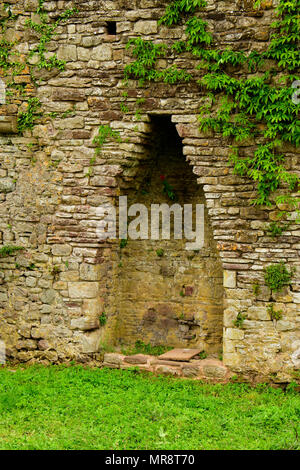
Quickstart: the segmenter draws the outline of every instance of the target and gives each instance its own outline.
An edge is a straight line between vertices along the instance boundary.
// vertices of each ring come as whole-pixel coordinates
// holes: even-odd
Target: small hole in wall
[[[116,35],[117,31],[117,23],[114,21],[107,21],[106,24],[106,31],[108,35]]]

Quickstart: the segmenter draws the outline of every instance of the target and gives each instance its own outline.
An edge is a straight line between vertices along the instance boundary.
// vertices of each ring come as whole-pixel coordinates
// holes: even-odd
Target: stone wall
[[[98,205],[117,201],[119,195],[128,193],[134,198],[141,182],[144,168],[149,162],[147,149],[152,138],[151,114],[169,115],[182,140],[183,152],[199,184],[199,200],[204,200],[212,236],[209,250],[198,259],[215,259],[216,275],[209,273],[219,287],[211,297],[211,304],[223,305],[223,360],[232,370],[248,374],[272,375],[274,380],[283,381],[291,377],[299,366],[300,346],[299,322],[300,290],[300,226],[294,222],[278,240],[269,236],[265,227],[276,217],[277,207],[263,209],[251,207],[250,202],[255,195],[255,186],[252,181],[234,175],[228,163],[228,141],[219,136],[203,135],[198,131],[197,112],[206,99],[196,85],[188,84],[173,85],[153,84],[141,89],[131,83],[126,102],[130,112],[123,114],[119,106],[124,100],[123,67],[131,58],[125,47],[129,38],[139,36],[144,38],[168,41],[182,38],[182,27],[168,28],[156,25],[168,2],[160,0],[81,1],[69,2],[58,0],[44,3],[51,19],[75,4],[80,12],[58,28],[58,34],[49,45],[49,55],[56,51],[58,58],[67,61],[64,72],[40,70],[38,87],[34,87],[27,72],[14,79],[26,85],[26,90],[39,98],[43,104],[43,115],[32,130],[27,130],[21,135],[16,134],[16,113],[25,107],[21,97],[11,99],[9,104],[0,106],[0,240],[3,245],[21,245],[25,250],[1,260],[0,296],[1,338],[5,341],[9,357],[21,361],[56,361],[101,359],[101,350],[110,345],[119,346],[122,323],[125,329],[131,308],[144,315],[136,306],[137,294],[145,294],[145,285],[130,298],[130,287],[125,283],[127,274],[138,276],[125,251],[145,261],[151,268],[147,274],[150,283],[155,283],[156,269],[170,269],[169,259],[175,246],[165,249],[167,255],[160,260],[136,252],[131,241],[122,254],[118,241],[99,242],[96,232]],[[275,14],[271,2],[265,2],[260,12],[254,11],[251,1],[210,2],[203,15],[221,48],[228,45],[240,50],[264,49],[269,38],[269,26]],[[19,14],[16,23],[12,22],[6,34],[11,39],[21,39],[16,46],[22,58],[37,40],[25,27],[26,18],[36,18],[37,0],[9,0],[12,11]],[[264,284],[263,269],[267,264],[283,260],[297,270],[290,287],[278,294],[272,294]],[[189,311],[191,303],[199,313],[202,265],[189,272],[188,280],[179,284],[194,287],[193,294],[177,300]],[[120,133],[122,142],[107,142],[91,167],[95,154],[93,140],[101,124],[108,124]],[[299,154],[286,145],[287,166],[300,173]],[[271,321],[267,308],[271,301],[283,312],[282,320]],[[192,58],[187,55],[175,60],[187,69],[193,68]],[[157,307],[167,299],[163,281],[156,297]],[[242,328],[234,327],[233,322],[239,312],[247,316]],[[140,114],[136,116],[135,102],[138,97],[145,97]],[[222,262],[224,297],[220,300],[223,289],[218,280]],[[170,57],[159,61],[162,68],[175,61]],[[253,151],[254,142],[246,142],[244,153]],[[107,22],[116,22],[116,34],[107,34],[112,32]],[[263,285],[256,296],[252,290],[255,283]],[[99,318],[105,312],[107,323],[100,326]],[[150,327],[144,339],[151,340]],[[171,287],[178,293],[180,285]],[[142,283],[146,280],[143,267]],[[145,312],[152,307],[144,304]]]

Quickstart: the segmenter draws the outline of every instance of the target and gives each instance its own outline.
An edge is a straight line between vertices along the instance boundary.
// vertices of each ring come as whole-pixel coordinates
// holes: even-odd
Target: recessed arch
[[[115,285],[114,318],[116,319],[115,336],[116,343],[122,346],[133,345],[136,341],[172,347],[198,347],[210,354],[218,354],[222,349],[223,315],[223,275],[221,263],[213,236],[207,211],[205,207],[205,244],[199,251],[185,250],[186,239],[174,240],[172,232],[174,222],[172,218],[170,240],[135,240],[129,239],[119,251],[118,269],[115,274]],[[128,206],[139,203],[147,206],[149,215],[149,236],[151,220],[151,204],[191,204],[195,210],[196,204],[205,204],[205,198],[202,186],[197,184],[197,179],[183,154],[183,143],[170,114],[150,115],[150,130],[145,137],[145,153],[136,170],[133,184],[121,193],[128,197]],[[173,199],[165,190],[166,182],[177,199]]]

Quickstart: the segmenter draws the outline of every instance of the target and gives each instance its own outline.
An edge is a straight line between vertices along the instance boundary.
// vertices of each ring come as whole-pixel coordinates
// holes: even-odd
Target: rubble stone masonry
[[[33,84],[28,70],[14,78],[42,102],[41,116],[32,130],[27,129],[20,136],[16,129],[16,115],[24,105],[22,97],[0,105],[0,244],[25,247],[11,256],[0,259],[0,339],[5,341],[8,359],[24,362],[102,361],[102,351],[110,347],[119,350],[140,340],[150,344],[180,347],[199,347],[213,357],[223,357],[223,363],[234,372],[269,377],[282,383],[294,377],[300,365],[300,227],[294,220],[280,238],[272,238],[267,231],[268,224],[276,219],[279,207],[258,208],[250,204],[256,193],[253,181],[235,175],[228,163],[229,142],[221,136],[199,133],[198,112],[206,97],[196,84],[149,84],[141,88],[133,81],[126,87],[123,81],[123,68],[132,58],[125,48],[129,38],[138,37],[166,42],[183,38],[183,28],[158,26],[157,21],[164,12],[167,0],[83,0],[65,1],[45,1],[44,8],[53,20],[67,8],[77,7],[78,12],[58,27],[57,34],[49,44],[49,56],[56,51],[58,59],[66,61],[65,71],[39,69],[37,84]],[[206,239],[204,248],[198,252],[187,252],[180,240],[143,241],[131,240],[123,248],[117,240],[99,241],[96,232],[98,220],[97,207],[106,203],[117,205],[119,195],[128,195],[129,201],[147,204],[169,202],[162,192],[160,174],[165,174],[183,203],[205,203]],[[209,1],[203,15],[219,46],[248,51],[265,49],[274,15],[273,1],[264,2],[260,12],[254,10],[251,0]],[[36,37],[24,26],[28,17],[36,20],[37,0],[7,0],[17,17],[4,34],[11,40],[18,39],[17,49],[22,58],[36,43]],[[264,267],[281,260],[296,271],[290,286],[278,293],[271,292],[264,282]],[[109,139],[95,158],[94,138],[104,123],[120,133],[121,142]],[[176,59],[165,57],[158,64],[163,68],[174,63],[188,70],[194,68],[193,58],[187,54]],[[300,175],[299,152],[286,144],[286,166]],[[272,320],[267,308],[272,303],[283,312],[280,320]],[[233,323],[239,313],[247,317],[240,329]],[[253,151],[254,141],[244,143],[245,153]],[[135,107],[137,98],[145,98],[137,112]],[[128,106],[128,113],[121,112],[121,102]]]

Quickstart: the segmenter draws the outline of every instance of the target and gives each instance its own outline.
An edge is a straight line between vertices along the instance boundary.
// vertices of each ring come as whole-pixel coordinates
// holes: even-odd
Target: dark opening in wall
[[[117,33],[117,25],[116,21],[107,21],[106,24],[106,31],[108,35],[116,35]]]
[[[155,239],[151,236],[151,222],[148,217],[148,237],[135,239],[129,237],[126,244],[119,251],[119,257],[116,261],[115,282],[113,299],[109,306],[116,321],[115,326],[115,335],[116,343],[127,346],[134,345],[136,341],[171,347],[197,347],[211,355],[218,355],[222,349],[223,319],[223,280],[222,267],[215,244],[207,210],[205,210],[205,244],[200,250],[190,250],[186,248],[186,238],[174,239],[174,216],[170,217],[170,237]],[[128,208],[136,204],[140,204],[147,209],[148,216],[151,215],[151,204],[164,204],[170,207],[175,203],[183,207],[185,203],[192,205],[195,222],[196,204],[205,204],[203,188],[197,184],[197,178],[183,155],[183,144],[170,115],[151,115],[149,134],[144,137],[144,155],[139,157],[139,164],[131,181],[123,181],[122,194],[127,196]],[[129,214],[128,229],[133,219]],[[162,217],[159,224],[162,229]]]
[[[151,122],[153,130],[153,145],[156,150],[157,154],[164,154],[167,152],[172,153],[178,155],[178,158],[183,158],[183,149],[182,140],[179,136],[174,123],[172,121],[170,115],[151,115]]]

